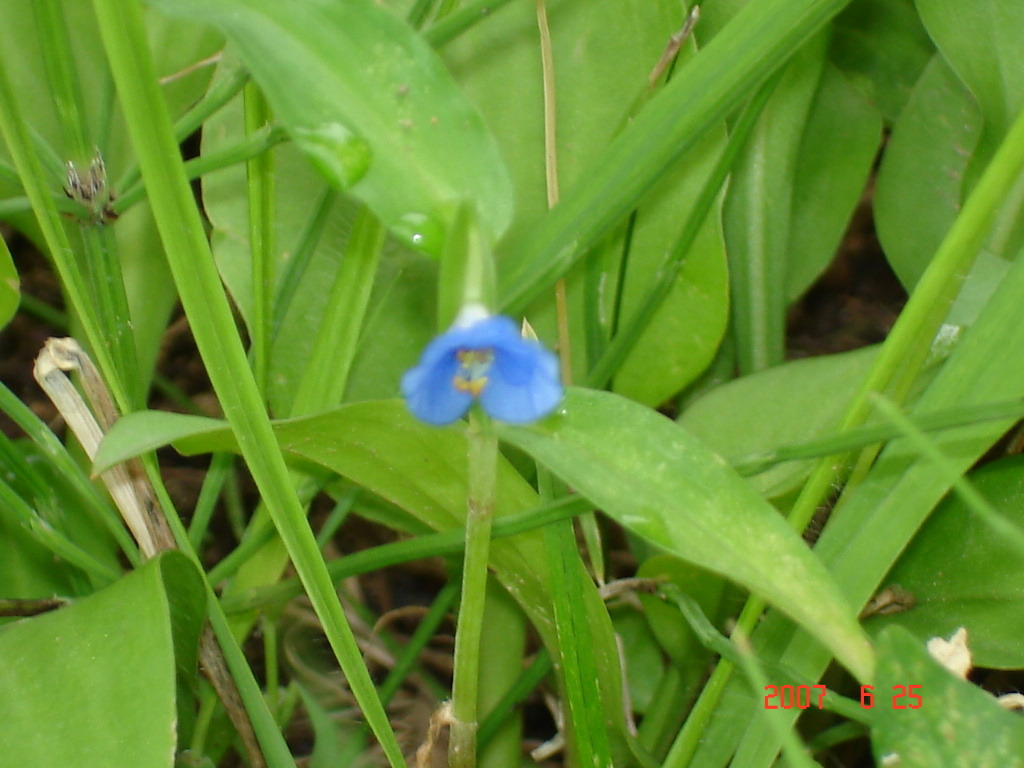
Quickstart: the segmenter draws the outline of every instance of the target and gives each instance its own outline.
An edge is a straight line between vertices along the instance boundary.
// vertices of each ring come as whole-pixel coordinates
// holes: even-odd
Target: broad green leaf
[[[983,3],[960,3],[955,0],[916,0],[922,22],[944,58],[977,100],[985,121],[968,176],[970,185],[989,161],[1024,103],[1024,82],[1016,75],[1024,66],[1024,6],[1014,0],[989,0]]]
[[[924,271],[960,209],[967,163],[976,145],[981,127],[981,116],[976,102],[937,53],[919,79],[903,112],[893,129],[880,169],[875,193],[875,219],[879,237],[889,263],[905,287],[912,288]]]
[[[877,346],[852,352],[793,361],[726,383],[694,402],[679,418],[679,422],[712,449],[730,461],[825,435],[836,426],[855,395],[857,387],[876,360]],[[806,478],[812,464],[809,460],[778,465],[749,479],[755,489],[767,497],[774,498],[792,490]]]
[[[811,632],[859,676],[871,676],[872,652],[849,607],[819,561],[781,516],[717,456],[686,430],[645,407],[610,393],[573,389],[568,392],[563,408],[554,416],[532,427],[499,426],[500,437],[531,455],[626,528],[680,558],[727,577],[768,600]]]
[[[283,450],[290,454],[317,461],[412,513],[437,531],[463,526],[465,499],[465,437],[459,429],[432,429],[414,420],[398,400],[349,404],[314,416],[275,422],[275,432]],[[238,449],[225,422],[166,412],[137,412],[121,418],[102,441],[95,469],[100,469],[163,444],[173,443],[177,449],[187,454]],[[544,566],[536,565],[542,550],[539,531],[505,542],[495,541],[492,551],[497,567],[524,571],[529,576],[512,590],[517,597],[530,596],[532,615],[546,624],[550,619],[545,607],[548,602],[541,597]],[[537,505],[536,493],[505,461],[499,465],[497,517]]]
[[[433,282],[436,278],[436,263],[391,239],[385,243],[368,317],[360,339],[361,350],[348,379],[350,399],[386,398],[397,392],[401,372],[410,367],[433,333]],[[289,414],[298,384],[309,362],[335,277],[352,227],[356,205],[350,200],[338,200],[331,206],[320,237],[274,335],[268,389],[273,413]],[[203,204],[214,228],[211,241],[220,274],[243,318],[249,323],[252,309],[252,275],[244,167],[240,165],[203,177]],[[275,147],[275,233],[280,255],[275,269],[279,284],[284,280],[306,227],[328,186],[293,143]],[[232,102],[204,123],[202,153],[211,153],[240,140],[243,122],[241,102]]]
[[[476,203],[485,230],[495,239],[507,227],[511,213],[511,196],[506,171],[493,141],[480,118],[453,83],[441,61],[424,40],[400,20],[371,0],[338,3],[316,0],[296,6],[268,0],[153,0],[152,5],[167,13],[189,17],[212,24],[227,36],[271,103],[275,116],[314,164],[332,183],[367,204],[392,231],[429,253],[437,254],[451,208],[465,199]]]
[[[786,300],[790,302],[798,298],[831,262],[860,198],[877,153],[882,131],[882,122],[877,110],[833,65],[826,63],[806,120],[795,165],[792,186],[792,205],[786,257]]]
[[[894,269],[906,286],[912,285],[923,271],[966,196],[1004,138],[1011,122],[1024,105],[1024,89],[1012,73],[1024,66],[1024,8],[1012,0],[1000,0],[979,4],[960,4],[942,0],[921,0],[918,5],[922,20],[940,52],[925,71],[906,110],[898,122],[879,179],[877,203],[878,232]],[[1019,182],[1007,197],[988,243],[989,250],[1005,259],[1013,259],[1024,243],[1024,181]]]
[[[974,515],[955,493],[947,498],[932,514],[885,579],[884,586],[899,585],[913,597],[913,607],[903,612],[871,618],[865,626],[872,633],[894,624],[906,629],[922,640],[935,636],[949,637],[960,625],[967,629],[971,648],[977,667],[1024,669],[1024,647],[1019,640],[1024,634],[1024,587],[1019,580],[1024,561],[1020,553]],[[970,474],[969,478],[999,512],[1019,525],[1024,525],[1024,458],[1015,455],[990,464]]]
[[[185,437],[216,433],[224,429],[225,423],[221,420],[187,414],[158,411],[141,411],[122,417],[103,439],[94,458],[93,473],[100,473],[123,461],[167,445]]]
[[[711,362],[725,332],[728,320],[728,272],[719,198],[701,227],[664,302],[621,366],[613,381],[614,391],[653,407],[658,406],[694,380]],[[681,222],[699,194],[724,143],[722,136],[716,131],[690,154],[652,192],[637,213],[629,238],[619,314],[620,323],[637,310],[652,281],[657,280],[662,262],[680,233]],[[618,269],[606,270],[602,275],[602,285],[615,285]],[[606,300],[605,311],[613,317],[617,309]]]
[[[918,78],[934,52],[934,47],[921,23],[913,0],[854,0],[834,21],[829,57],[846,75],[868,95],[889,124],[894,123],[902,111]]]
[[[6,662],[0,668],[0,716],[4,724],[4,760],[13,766],[77,766],[84,768],[106,768],[111,765],[130,765],[145,768],[171,767],[174,762],[177,724],[176,699],[194,681],[197,649],[205,602],[200,578],[191,562],[179,553],[167,552],[108,587],[65,608],[0,628],[0,653]],[[184,704],[192,709],[191,697]]]
[[[730,268],[731,328],[740,373],[747,374],[781,363],[784,356],[787,254],[793,203],[793,184],[801,139],[825,63],[826,39],[821,34],[800,48],[784,71],[736,164],[730,182],[723,211],[724,229]]]
[[[957,678],[931,658],[922,641],[894,626],[883,632],[878,641],[879,659],[871,735],[873,751],[878,765],[897,765],[901,768],[934,768],[938,766],[971,766],[975,768],[1018,768],[1024,764],[1024,723],[1019,716],[1002,709],[992,696],[969,682]],[[920,698],[920,707],[909,708],[915,701],[905,694],[911,685],[919,687],[913,690]]]
[[[1024,106],[1024,84],[1016,75],[1024,66],[1024,6],[1014,0],[992,0],[988,2],[963,4],[950,0],[919,0],[918,7],[922,21],[942,55],[978,102],[984,120],[978,142],[966,172],[965,191],[969,191],[989,163],[1017,115]],[[1024,244],[1024,180],[1021,180],[1005,200],[988,247],[1003,258],[1012,259]]]
[[[16,312],[20,301],[20,281],[11,255],[5,240],[0,236],[0,329],[7,324]]]

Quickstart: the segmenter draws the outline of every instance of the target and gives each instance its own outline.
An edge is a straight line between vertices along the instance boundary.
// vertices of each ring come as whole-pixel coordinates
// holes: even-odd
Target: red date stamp
[[[764,709],[807,709],[813,706],[822,710],[827,690],[826,685],[785,685],[779,686],[765,685]],[[917,709],[923,707],[922,685],[893,685],[890,704],[892,709]],[[874,708],[876,701],[875,687],[868,685],[860,686],[860,707],[867,709]]]

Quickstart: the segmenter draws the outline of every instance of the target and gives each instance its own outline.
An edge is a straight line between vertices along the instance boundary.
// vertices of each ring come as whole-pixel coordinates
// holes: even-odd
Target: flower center
[[[460,366],[453,379],[453,384],[457,390],[469,393],[475,397],[479,395],[488,382],[487,374],[493,362],[493,351],[489,349],[458,349],[456,355]]]

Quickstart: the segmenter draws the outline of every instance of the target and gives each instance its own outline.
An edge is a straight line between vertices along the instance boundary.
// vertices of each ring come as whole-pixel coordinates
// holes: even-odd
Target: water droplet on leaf
[[[444,236],[444,227],[439,220],[422,213],[410,213],[402,216],[396,224],[393,230],[396,235],[406,241],[418,250],[435,257],[440,257]]]
[[[296,144],[306,154],[317,169],[333,184],[342,189],[347,189],[357,182],[365,175],[371,164],[372,153],[368,143],[339,123],[327,123],[314,127],[297,127],[291,131]]]

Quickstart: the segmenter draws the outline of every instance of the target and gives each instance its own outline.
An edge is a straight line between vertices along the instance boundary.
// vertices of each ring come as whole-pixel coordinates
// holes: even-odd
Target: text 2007
[[[821,710],[826,692],[826,685],[809,685],[784,685],[780,686],[770,685],[765,686],[766,694],[764,700],[764,709],[790,709],[795,707],[799,709],[806,709],[812,706],[812,701],[817,708]],[[772,703],[775,699],[779,703]]]

